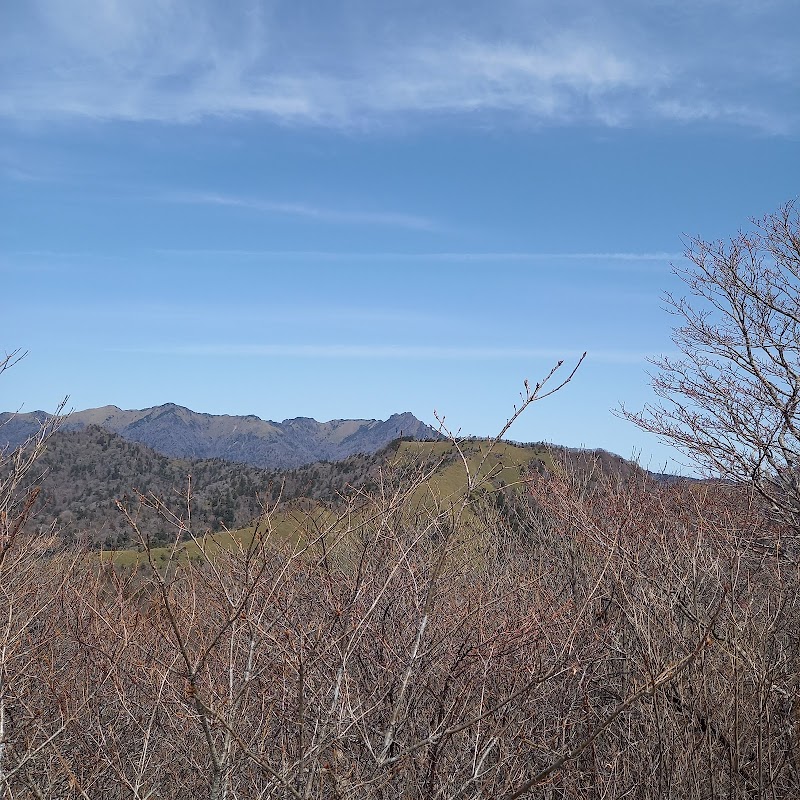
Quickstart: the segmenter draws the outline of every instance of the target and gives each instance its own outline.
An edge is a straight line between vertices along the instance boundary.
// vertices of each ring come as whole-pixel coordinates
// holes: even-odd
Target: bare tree
[[[697,236],[689,241],[686,253],[690,266],[673,267],[690,291],[690,297],[665,296],[669,308],[679,319],[672,338],[682,355],[678,358],[663,357],[652,361],[658,370],[651,383],[660,401],[635,414],[623,409],[623,416],[681,449],[710,475],[752,483],[782,521],[796,533],[800,528],[800,223],[795,203],[787,203],[774,213],[753,221],[753,227],[727,242],[707,242]]]

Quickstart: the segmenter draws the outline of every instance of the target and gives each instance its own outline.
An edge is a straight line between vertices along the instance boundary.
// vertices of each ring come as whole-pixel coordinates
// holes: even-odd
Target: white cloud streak
[[[313,16],[297,11],[290,3],[251,0],[231,6],[193,0],[141,0],[130,4],[100,0],[35,0],[6,11],[4,46],[0,60],[0,116],[18,120],[70,118],[191,123],[209,117],[264,117],[282,124],[351,128],[379,126],[422,115],[509,116],[529,124],[632,125],[666,120],[678,124],[723,123],[779,134],[797,129],[799,115],[794,97],[800,74],[800,60],[792,32],[800,21],[794,0],[738,6],[734,13],[723,13],[711,2],[677,8],[671,3],[534,0],[470,14],[462,2],[441,4],[421,21],[411,11],[390,13],[370,2],[318,5]]]
[[[384,260],[462,262],[468,261],[481,262],[514,262],[559,260],[576,261],[639,262],[668,262],[683,259],[683,253],[666,251],[638,252],[610,251],[606,252],[548,252],[526,251],[511,252],[495,251],[441,251],[419,252],[379,251],[271,250],[215,249],[162,249],[153,251],[161,255],[194,257],[198,256],[244,258],[289,258],[340,261]]]
[[[144,354],[189,357],[236,357],[291,358],[337,360],[412,360],[416,361],[515,360],[578,360],[583,351],[572,349],[476,346],[380,345],[341,344],[202,344],[146,347],[138,348],[115,348],[112,352],[140,353]],[[588,352],[587,362],[614,364],[638,364],[657,354],[639,351],[617,350],[597,350]]]
[[[442,229],[435,221],[416,215],[397,212],[383,212],[351,211],[321,207],[304,203],[264,201],[258,199],[221,194],[200,192],[179,194],[168,196],[166,200],[181,203],[207,205],[237,208],[265,214],[297,217],[335,224],[364,225],[371,225],[433,231]]]

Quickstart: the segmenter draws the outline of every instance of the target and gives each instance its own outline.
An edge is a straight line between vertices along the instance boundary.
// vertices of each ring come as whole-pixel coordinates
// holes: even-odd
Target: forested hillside
[[[29,522],[41,532],[54,527],[66,541],[85,540],[94,546],[121,547],[132,542],[132,531],[117,506],[118,501],[126,504],[155,542],[163,542],[173,528],[164,518],[154,513],[138,500],[142,495],[161,499],[177,517],[187,517],[187,510],[191,507],[192,527],[199,531],[247,526],[267,508],[279,501],[286,502],[302,497],[318,501],[333,502],[349,488],[367,485],[384,457],[380,454],[352,456],[340,462],[323,462],[285,471],[269,471],[217,459],[173,459],[95,426],[77,431],[59,431],[49,441],[37,464],[41,488]],[[191,491],[191,501],[187,504],[187,491]]]

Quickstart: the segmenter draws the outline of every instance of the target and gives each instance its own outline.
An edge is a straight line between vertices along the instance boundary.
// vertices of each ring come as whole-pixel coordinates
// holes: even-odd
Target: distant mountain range
[[[335,420],[320,422],[310,418],[300,417],[279,422],[265,421],[254,415],[236,416],[204,414],[170,403],[142,410],[123,410],[115,406],[108,406],[71,413],[65,420],[61,430],[78,431],[94,425],[130,441],[146,445],[159,453],[176,458],[210,459],[217,458],[267,469],[289,469],[320,461],[337,461],[355,454],[376,452],[397,438],[438,439],[437,432],[408,412],[393,415],[387,420]],[[41,422],[50,417],[46,412],[37,411],[22,414],[0,413],[0,448],[19,445],[37,430]]]

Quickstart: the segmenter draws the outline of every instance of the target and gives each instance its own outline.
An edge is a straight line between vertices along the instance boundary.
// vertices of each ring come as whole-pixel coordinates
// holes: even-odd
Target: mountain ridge
[[[408,412],[392,414],[387,420],[367,419],[337,419],[321,422],[309,417],[297,417],[278,422],[262,419],[255,415],[217,415],[194,411],[173,402],[149,408],[126,410],[110,405],[70,413],[63,419],[62,430],[73,431],[98,426],[131,442],[143,444],[164,455],[177,458],[219,458],[264,469],[288,469],[320,461],[340,460],[359,453],[374,453],[397,438],[436,439],[440,434]],[[0,447],[15,447],[35,433],[41,423],[53,416],[42,411],[23,413],[0,412]]]

